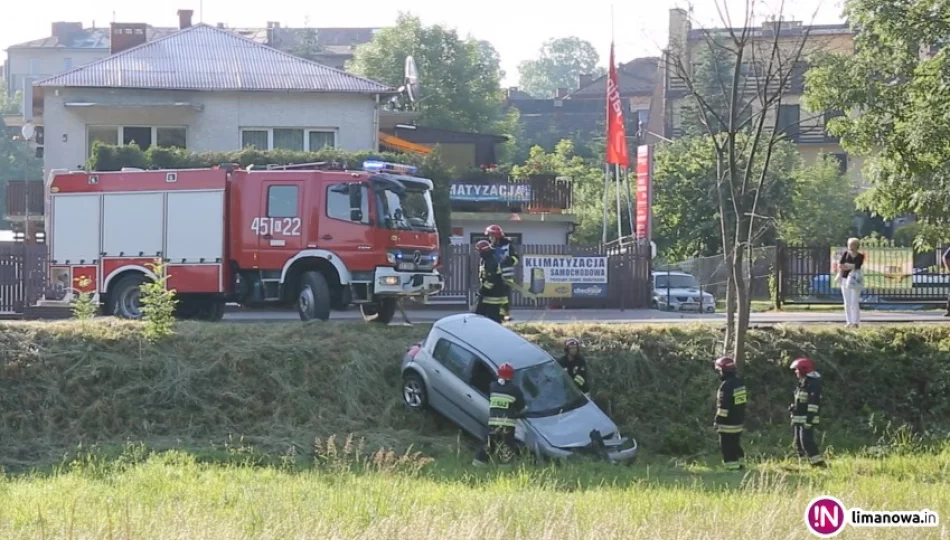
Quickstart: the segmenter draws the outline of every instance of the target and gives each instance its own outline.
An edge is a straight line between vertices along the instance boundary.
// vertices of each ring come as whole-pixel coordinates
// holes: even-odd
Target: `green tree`
[[[490,44],[470,38],[461,39],[456,31],[439,25],[424,26],[419,18],[406,13],[401,13],[395,26],[380,30],[369,43],[357,47],[354,57],[348,65],[348,69],[363,76],[396,87],[403,85],[406,56],[413,55],[418,69],[421,87],[420,122],[431,127],[468,131],[500,133],[495,129],[503,127],[505,118],[501,110],[502,94],[500,86],[501,74],[498,54]]]
[[[711,256],[723,253],[721,209],[717,197],[717,170],[715,142],[711,136],[693,136],[679,139],[672,143],[658,145],[655,155],[653,186],[653,238],[659,253],[669,260],[677,261],[696,256]],[[774,218],[760,220],[752,234],[752,243],[756,245],[768,244],[776,238],[778,218],[786,210],[795,206],[795,193],[801,161],[796,148],[790,142],[780,141],[772,149],[757,214]],[[728,200],[725,206],[726,222],[735,221],[734,205]],[[760,173],[766,166],[764,156],[757,156],[752,170]],[[751,144],[749,135],[741,135],[738,140],[741,147]],[[739,165],[744,167],[748,156],[740,156]]]
[[[9,130],[0,117],[0,208],[5,208],[6,183],[11,180],[43,181],[42,160],[35,157],[35,152],[29,148],[28,144],[20,138],[18,134],[14,135],[15,130]]]
[[[600,58],[592,44],[585,40],[573,36],[546,40],[540,49],[538,59],[522,61],[518,66],[519,74],[519,89],[537,98],[553,98],[558,88],[575,89],[581,75],[589,74],[596,78],[605,74],[606,70],[598,65]]]
[[[309,27],[309,20],[305,18],[305,28],[298,33],[297,37],[297,43],[290,51],[293,55],[313,61],[317,61],[324,50],[319,43],[318,34],[316,29]]]
[[[21,106],[21,92],[15,92],[11,94],[7,92],[7,83],[4,78],[0,78],[0,115],[5,114],[15,114],[20,112]]]
[[[814,164],[802,168],[798,171],[788,211],[781,212],[778,221],[779,236],[786,242],[813,245],[837,245],[850,236],[856,234],[855,227],[857,185],[851,176],[840,171],[839,162],[834,156],[822,154]]]
[[[571,179],[573,191],[573,209],[578,221],[574,232],[571,236],[571,241],[580,244],[598,244],[602,240],[604,192],[605,186],[603,165],[592,160],[587,160],[577,155],[574,143],[568,139],[564,139],[557,143],[553,152],[547,152],[540,146],[532,147],[524,164],[513,167],[512,175],[515,179],[523,181],[533,175],[552,175]],[[617,219],[614,213],[610,213],[608,219],[608,228],[612,231],[616,229]],[[628,218],[626,212],[622,216],[625,234],[629,234]],[[612,202],[616,196],[615,184],[611,184],[608,194]]]
[[[730,352],[737,363],[741,363],[745,352],[745,338],[749,325],[751,310],[750,288],[745,275],[745,259],[748,249],[758,244],[773,227],[775,195],[790,183],[781,181],[785,176],[774,171],[789,171],[792,167],[778,166],[782,158],[794,159],[782,150],[785,136],[778,124],[778,109],[804,56],[803,52],[810,34],[806,29],[798,37],[775,31],[764,35],[756,16],[765,9],[758,0],[747,0],[741,21],[726,9],[724,0],[714,0],[721,19],[722,32],[703,32],[696,45],[715,58],[712,71],[694,70],[692,60],[696,55],[694,48],[686,42],[676,40],[669,46],[667,70],[675,81],[683,83],[707,136],[711,137],[716,163],[716,188],[715,192],[726,270],[729,277],[726,299],[727,323],[722,352]],[[783,14],[779,11],[768,23],[781,27]],[[741,84],[746,73],[754,79],[755,85]],[[744,113],[746,98],[753,103],[751,114]],[[711,85],[710,74],[716,77]]]
[[[947,82],[950,71],[950,56],[943,47],[950,32],[950,2],[927,0],[890,1],[886,0],[847,0],[844,13],[853,26],[862,29],[856,34],[854,52],[846,56],[827,54],[821,56],[806,76],[806,104],[810,109],[847,111],[851,113],[831,120],[828,126],[830,132],[841,137],[841,144],[850,153],[866,157],[864,179],[872,187],[858,198],[861,206],[888,219],[907,214],[915,215],[921,225],[920,233],[926,236],[929,228],[945,228],[950,222],[950,117],[942,113],[950,106],[950,86]]]

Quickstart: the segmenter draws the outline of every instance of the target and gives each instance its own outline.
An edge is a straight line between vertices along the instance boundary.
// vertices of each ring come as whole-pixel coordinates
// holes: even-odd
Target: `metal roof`
[[[550,354],[515,332],[485,317],[469,313],[446,316],[437,321],[433,327],[455,336],[468,346],[485,355],[496,367],[505,362],[511,363],[515,370],[539,364],[553,359]]]
[[[240,36],[228,30],[199,24],[38,82],[34,86],[51,87],[82,87],[212,91],[258,91],[381,94],[395,93],[394,89],[383,84],[292,55]]]

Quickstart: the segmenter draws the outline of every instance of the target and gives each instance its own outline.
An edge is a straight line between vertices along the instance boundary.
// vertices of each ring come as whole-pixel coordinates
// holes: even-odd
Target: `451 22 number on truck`
[[[178,317],[220,321],[227,301],[250,307],[279,306],[296,307],[302,320],[329,319],[331,310],[358,304],[365,319],[387,323],[393,318],[399,297],[425,297],[439,293],[444,285],[439,258],[439,243],[431,197],[432,181],[415,176],[415,167],[381,162],[366,162],[361,171],[335,169],[325,164],[264,170],[227,165],[206,169],[93,172],[52,171],[47,181],[51,292],[39,304],[43,305],[69,304],[80,293],[90,293],[105,313],[131,319],[141,318],[140,285],[156,277],[150,266],[157,258],[165,262],[169,287],[178,291]]]

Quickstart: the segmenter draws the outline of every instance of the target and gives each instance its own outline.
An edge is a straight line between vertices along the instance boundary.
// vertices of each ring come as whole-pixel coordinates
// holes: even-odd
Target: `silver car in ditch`
[[[525,415],[517,424],[515,437],[540,458],[568,458],[573,455],[585,454],[603,457],[614,463],[630,461],[637,454],[638,446],[635,439],[621,436],[617,426],[597,405],[582,393],[550,354],[511,330],[477,314],[457,314],[436,321],[426,338],[409,349],[402,362],[404,404],[412,409],[430,408],[451,420],[475,438],[482,440],[486,435],[489,410],[488,392],[500,364],[511,363],[515,370],[514,383],[523,391],[527,406]]]

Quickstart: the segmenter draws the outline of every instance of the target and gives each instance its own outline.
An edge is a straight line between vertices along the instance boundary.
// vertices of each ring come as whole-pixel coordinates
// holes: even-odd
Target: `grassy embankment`
[[[808,538],[801,516],[808,499],[819,494],[834,494],[847,504],[872,509],[933,509],[950,519],[950,449],[945,445],[950,412],[950,329],[926,327],[868,328],[860,331],[785,329],[752,332],[746,377],[751,399],[747,453],[755,466],[745,475],[720,472],[711,427],[714,380],[709,361],[719,331],[706,327],[655,328],[617,325],[523,325],[518,330],[550,348],[569,333],[584,338],[595,379],[595,398],[642,447],[642,460],[630,467],[584,464],[498,472],[470,469],[471,443],[438,418],[408,414],[400,407],[398,363],[406,345],[425,334],[427,327],[394,328],[354,325],[182,325],[177,335],[154,346],[142,342],[137,324],[87,323],[0,326],[5,365],[0,384],[0,459],[8,472],[0,483],[0,537],[7,538],[653,538]],[[824,442],[834,465],[829,471],[812,471],[789,457],[786,409],[793,382],[786,363],[801,353],[813,355],[825,375]],[[947,538],[948,528],[848,530],[840,538]]]

